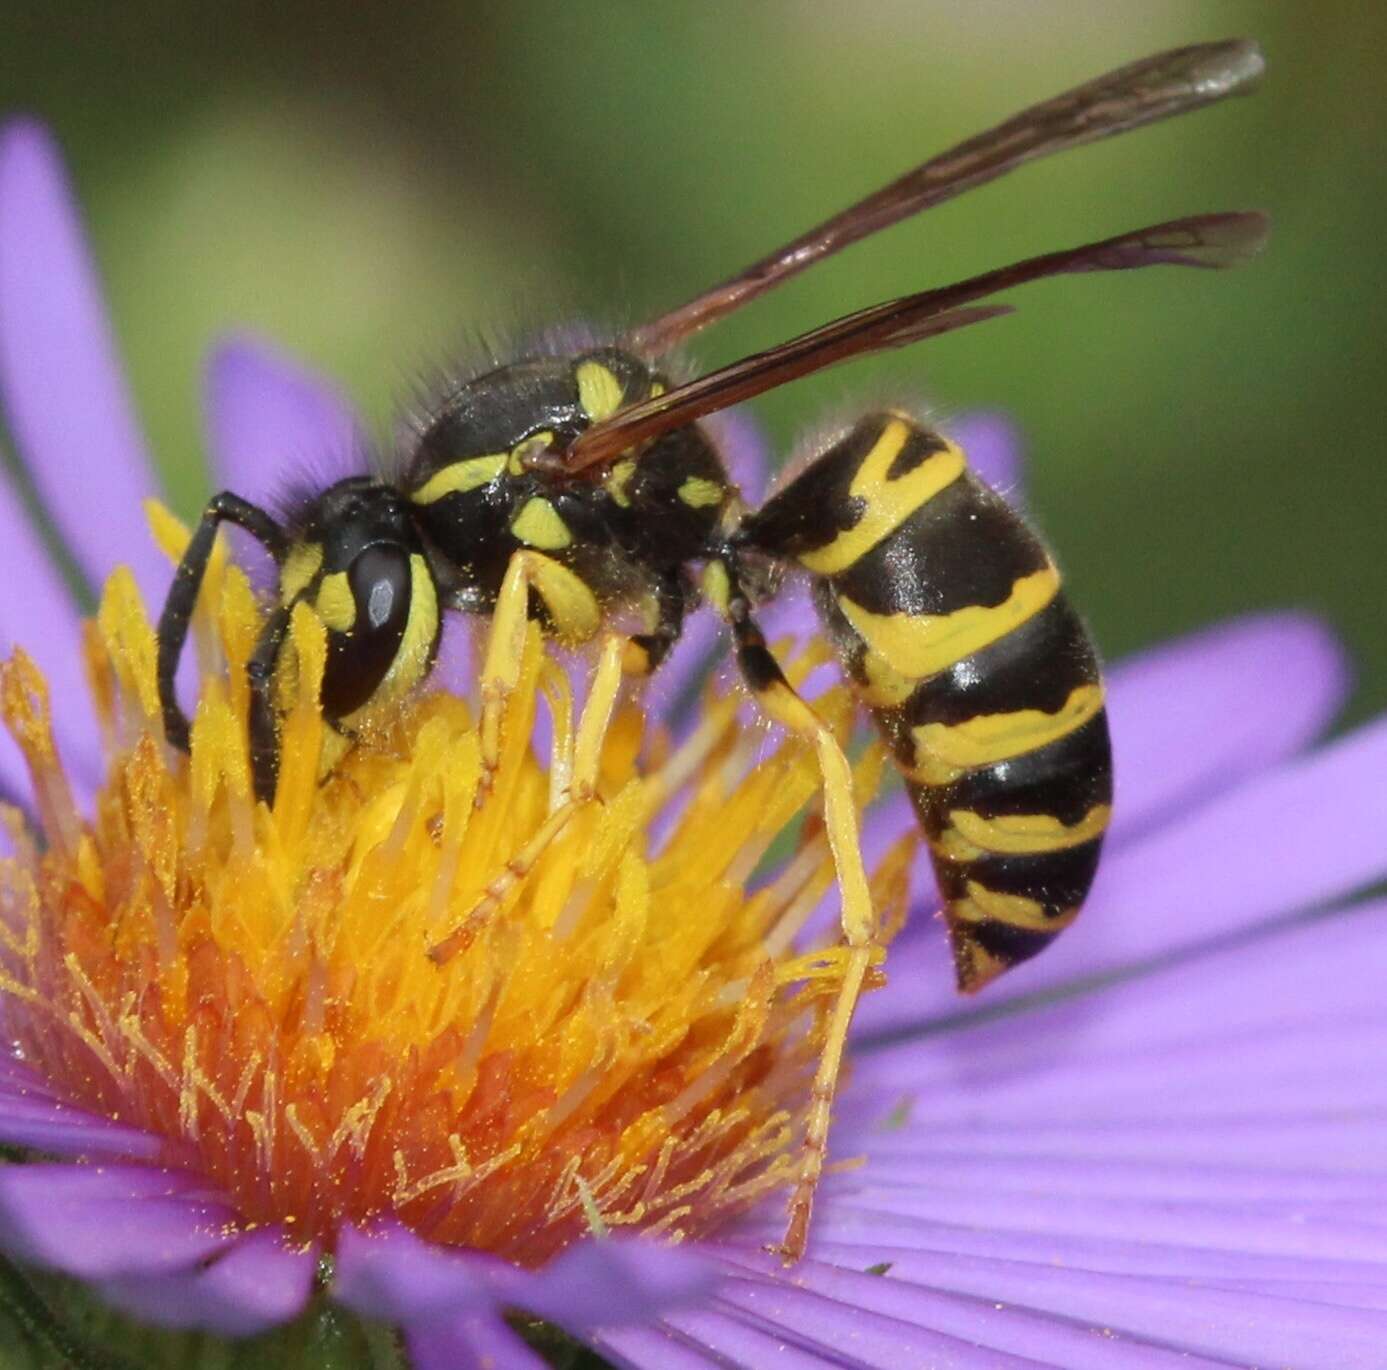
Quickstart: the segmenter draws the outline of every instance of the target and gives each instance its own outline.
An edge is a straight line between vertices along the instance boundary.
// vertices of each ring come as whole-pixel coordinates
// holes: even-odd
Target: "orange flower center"
[[[832,862],[818,822],[803,822],[778,873],[751,892],[747,881],[818,793],[814,757],[794,741],[757,758],[763,735],[738,728],[736,697],[708,693],[690,737],[676,747],[634,707],[620,707],[601,730],[597,792],[576,797],[569,790],[582,721],[565,674],[532,635],[506,717],[501,765],[479,804],[480,746],[473,709],[442,690],[420,697],[345,753],[317,707],[324,635],[307,611],[294,620],[298,693],[283,723],[281,779],[273,808],[252,801],[245,738],[245,667],[261,614],[242,573],[218,558],[209,574],[199,632],[205,670],[188,757],[165,745],[154,681],[154,636],[129,574],[113,575],[84,646],[111,757],[91,820],[77,813],[52,738],[45,682],[21,651],[0,670],[0,708],[32,771],[39,833],[8,814],[19,854],[0,863],[0,982],[10,1034],[24,1059],[79,1104],[163,1136],[168,1163],[198,1169],[234,1201],[247,1224],[281,1223],[328,1242],[338,1224],[392,1212],[425,1237],[538,1263],[583,1232],[623,1227],[679,1237],[704,1233],[791,1180],[824,1013],[841,973],[836,947],[797,953],[795,936],[832,881]],[[874,896],[888,919],[902,916],[909,841],[876,872]],[[538,758],[530,738],[540,693],[554,721],[551,754]],[[859,794],[874,792],[883,759],[874,747],[856,767]],[[846,729],[850,703],[835,691],[818,706]],[[161,541],[176,555],[182,534],[160,514]]]

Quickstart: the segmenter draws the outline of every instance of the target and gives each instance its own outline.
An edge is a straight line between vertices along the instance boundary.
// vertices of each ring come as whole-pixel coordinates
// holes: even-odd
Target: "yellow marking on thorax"
[[[509,474],[517,476],[524,474],[527,460],[531,455],[544,450],[553,444],[554,436],[552,430],[541,430],[522,440],[510,452],[506,467]]]
[[[921,679],[934,675],[1006,635],[1046,606],[1059,590],[1060,578],[1055,566],[1048,565],[1015,581],[1009,597],[997,606],[968,606],[946,615],[875,614],[841,594],[836,602],[848,622],[867,644],[901,674]]]
[[[588,360],[579,364],[575,371],[575,378],[578,389],[580,405],[589,418],[595,422],[607,418],[620,408],[624,395],[622,383],[611,370],[599,362]]]
[[[613,465],[604,481],[604,488],[615,503],[624,508],[631,508],[631,500],[625,489],[636,470],[636,461],[628,458],[617,462]]]
[[[815,575],[833,575],[843,572],[963,473],[967,466],[961,449],[950,443],[905,474],[889,481],[887,472],[910,438],[914,426],[902,418],[892,418],[857,470],[849,487],[850,496],[866,502],[860,521],[824,547],[799,555],[800,562]]]
[[[1105,692],[1100,684],[1083,684],[1072,690],[1064,704],[1054,713],[1032,709],[978,716],[953,725],[932,723],[912,728],[916,760],[910,778],[929,785],[949,784],[965,772],[1035,751],[1072,733],[1095,716],[1103,706]]]
[[[1102,835],[1110,821],[1111,805],[1100,804],[1094,806],[1074,825],[1066,825],[1054,815],[1041,813],[1008,815],[989,818],[968,810],[950,810],[950,825],[933,844],[943,856],[960,862],[974,861],[990,854],[1025,855],[1055,852],[1080,845]]]
[[[713,506],[721,503],[725,489],[716,481],[699,477],[689,477],[679,487],[677,493],[679,499],[688,506],[696,508]]]
[[[995,891],[969,879],[966,883],[967,897],[950,901],[948,907],[949,918],[965,923],[999,922],[1028,931],[1057,932],[1068,926],[1079,913],[1078,906],[1062,911],[1054,917],[1046,915],[1043,903],[1023,896]]]
[[[321,568],[324,557],[324,549],[322,543],[306,542],[292,546],[286,556],[279,575],[279,589],[281,603],[287,606],[305,589]]]
[[[410,495],[411,502],[422,505],[432,504],[450,494],[467,492],[488,484],[503,472],[509,459],[508,453],[477,456],[456,461],[441,469]]]
[[[551,502],[539,496],[532,496],[522,507],[511,522],[511,532],[519,542],[530,547],[546,551],[560,550],[569,546],[573,540],[572,534]]]
[[[344,633],[352,628],[356,617],[356,605],[346,572],[339,571],[324,577],[320,585],[314,606],[318,616],[328,630]]]

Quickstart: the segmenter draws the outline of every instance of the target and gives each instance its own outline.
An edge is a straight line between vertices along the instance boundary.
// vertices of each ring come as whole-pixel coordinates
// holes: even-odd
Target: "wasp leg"
[[[610,633],[605,639],[588,697],[579,722],[574,753],[574,766],[569,796],[576,801],[586,800],[595,794],[600,771],[601,755],[623,674],[623,660],[627,653],[628,642]]]
[[[497,912],[506,896],[530,873],[551,845],[559,838],[581,806],[595,798],[603,745],[621,681],[625,640],[613,633],[606,636],[591,690],[579,722],[572,779],[566,795],[538,829],[488,885],[454,931],[431,948],[428,956],[438,964],[445,964],[459,951],[465,949]]]
[[[573,572],[548,556],[522,549],[512,554],[493,612],[480,683],[481,703],[480,735],[481,771],[476,801],[479,806],[490,791],[501,758],[503,724],[508,700],[518,683],[533,595],[541,603],[554,633],[560,640],[575,644],[591,640],[601,628],[601,611],[593,591]]]
[[[629,675],[646,676],[653,674],[663,663],[681,636],[689,595],[688,589],[677,572],[661,578],[656,591],[655,620],[648,632],[634,635],[628,640],[624,657],[624,669]]]
[[[177,569],[158,624],[157,676],[167,742],[186,751],[189,745],[189,722],[175,698],[174,678],[220,523],[230,522],[240,526],[265,545],[277,562],[281,561],[287,546],[287,537],[273,518],[261,508],[225,490],[210,499]]]
[[[481,896],[454,930],[428,950],[428,957],[438,965],[445,965],[459,952],[466,949],[495,915],[507,894],[529,875],[543,855],[569,824],[579,807],[579,801],[569,800],[552,812],[536,832],[506,864],[499,874],[488,883]]]
[[[789,683],[751,615],[751,606],[724,558],[729,580],[720,605],[734,635],[739,669],[758,706],[771,719],[814,746],[822,778],[825,827],[834,861],[841,900],[841,927],[845,945],[842,978],[832,1010],[811,1090],[804,1137],[801,1169],[789,1202],[786,1234],[777,1251],[789,1265],[805,1253],[814,1195],[824,1167],[833,1102],[850,1024],[870,966],[879,957],[879,932],[861,852],[851,768],[832,731]]]
[[[274,804],[279,768],[279,745],[277,713],[272,697],[274,668],[291,621],[291,611],[287,606],[275,610],[266,621],[253,653],[247,664],[249,691],[248,728],[250,757],[255,798],[268,804]]]

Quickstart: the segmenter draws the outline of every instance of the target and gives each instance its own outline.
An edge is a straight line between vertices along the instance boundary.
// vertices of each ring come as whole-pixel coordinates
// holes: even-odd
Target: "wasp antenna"
[[[1254,89],[1266,66],[1259,46],[1251,40],[1235,39],[1177,48],[1126,65],[1024,111],[934,157],[676,309],[632,331],[627,342],[638,351],[656,355],[801,272],[863,238],[993,180],[1030,161],[1160,121]]]

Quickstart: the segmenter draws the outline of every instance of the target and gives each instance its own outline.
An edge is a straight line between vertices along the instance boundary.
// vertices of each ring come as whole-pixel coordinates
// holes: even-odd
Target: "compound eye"
[[[328,629],[328,653],[322,689],[322,703],[326,717],[340,719],[366,704],[379,688],[397,657],[409,618],[412,584],[410,555],[404,548],[390,544],[375,544],[358,554],[347,571],[325,577],[317,601],[318,612]]]

